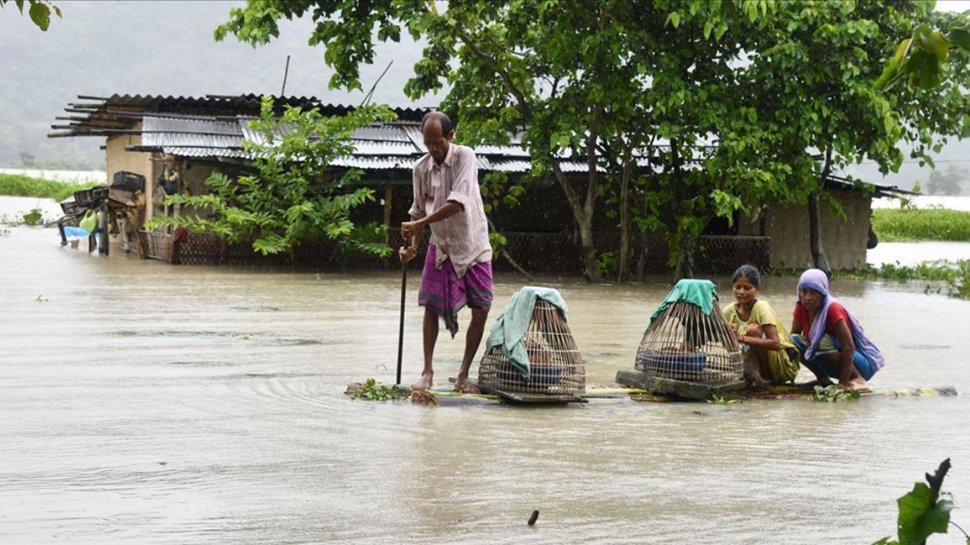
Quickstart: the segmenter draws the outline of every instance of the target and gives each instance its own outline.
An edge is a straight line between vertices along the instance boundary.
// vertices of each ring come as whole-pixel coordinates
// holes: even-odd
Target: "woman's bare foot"
[[[813,383],[809,383],[810,386],[815,386],[826,387],[830,386],[835,383],[828,377],[826,376],[817,376],[815,381]]]
[[[469,382],[467,378],[458,378],[455,383],[455,391],[462,393],[475,394],[480,393],[480,389],[474,385]]]
[[[844,385],[840,383],[839,387],[851,392],[866,392],[870,391],[867,381],[861,376],[858,376],[850,380],[848,384]]]
[[[746,383],[749,388],[763,388],[771,384],[770,382],[765,380],[759,376],[755,377],[746,377]]]
[[[412,387],[413,390],[426,390],[432,387],[433,373],[422,373],[420,380],[413,384]]]

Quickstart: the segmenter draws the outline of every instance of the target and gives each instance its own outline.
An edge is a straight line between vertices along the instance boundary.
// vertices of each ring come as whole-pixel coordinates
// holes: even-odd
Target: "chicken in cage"
[[[740,383],[743,379],[743,365],[740,348],[735,335],[723,318],[717,305],[717,296],[714,284],[707,280],[681,280],[670,293],[653,315],[640,344],[636,357],[635,368],[647,376],[671,379],[713,386]]]
[[[482,389],[529,394],[563,396],[579,396],[585,392],[585,369],[580,352],[567,323],[565,303],[558,291],[550,288],[527,287],[514,294],[503,314],[497,319],[486,345],[486,352],[481,361],[478,384]]]

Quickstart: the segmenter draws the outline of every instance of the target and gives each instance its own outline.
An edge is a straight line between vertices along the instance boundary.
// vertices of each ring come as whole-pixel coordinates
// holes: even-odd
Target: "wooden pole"
[[[401,382],[403,355],[403,338],[404,330],[405,308],[406,293],[407,267],[407,263],[402,263],[402,277],[400,314],[399,337],[397,360],[396,385],[400,385]]]

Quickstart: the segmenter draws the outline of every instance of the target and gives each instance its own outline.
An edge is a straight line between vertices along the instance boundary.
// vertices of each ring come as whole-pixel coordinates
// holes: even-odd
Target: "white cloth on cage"
[[[531,368],[526,346],[525,338],[531,320],[536,299],[541,299],[560,309],[564,320],[566,320],[567,309],[566,304],[558,290],[550,288],[526,286],[513,295],[503,313],[496,319],[486,343],[486,350],[500,345],[502,353],[527,382],[531,379]]]

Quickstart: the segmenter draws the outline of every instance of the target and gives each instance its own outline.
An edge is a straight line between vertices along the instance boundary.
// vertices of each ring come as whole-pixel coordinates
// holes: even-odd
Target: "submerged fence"
[[[388,240],[395,252],[390,258],[384,259],[374,255],[356,254],[342,257],[336,256],[337,246],[333,241],[319,241],[303,244],[291,254],[262,255],[253,251],[250,243],[229,244],[212,234],[187,232],[182,237],[166,233],[139,231],[139,240],[143,257],[184,265],[260,267],[281,267],[301,269],[354,269],[397,268],[396,252],[400,238],[397,230],[392,230]],[[582,269],[578,241],[569,233],[546,233],[504,232],[507,242],[493,261],[494,270],[509,271],[514,269],[501,253],[506,252],[526,271],[533,273],[579,274]],[[729,273],[741,264],[748,263],[764,268],[769,266],[769,238],[748,236],[701,236],[694,259],[694,272],[705,274]],[[642,260],[646,272],[668,271],[668,250],[664,239],[658,235],[639,238],[632,253],[633,263]],[[618,237],[613,233],[596,233],[597,248],[614,248]],[[427,240],[414,260],[419,264],[424,262]]]

